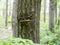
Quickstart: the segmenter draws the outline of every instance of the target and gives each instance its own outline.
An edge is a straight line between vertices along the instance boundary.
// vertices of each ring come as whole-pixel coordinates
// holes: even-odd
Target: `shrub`
[[[18,38],[12,38],[10,39],[0,39],[0,45],[34,45],[34,44],[31,40]]]

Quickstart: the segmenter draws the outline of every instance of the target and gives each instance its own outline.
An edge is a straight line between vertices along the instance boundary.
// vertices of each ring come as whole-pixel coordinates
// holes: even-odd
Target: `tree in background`
[[[55,8],[54,6],[55,12],[54,10],[55,20],[55,25],[57,22],[57,0],[54,0]]]
[[[58,4],[57,2],[58,6],[57,7],[59,8],[59,12],[58,15],[59,13],[58,17],[58,21],[57,19],[58,23],[59,31],[60,29],[60,0],[57,0]]]
[[[36,43],[40,43],[39,29],[39,26],[40,14],[41,0],[17,0],[19,1],[15,0],[14,1],[13,15],[12,17],[13,19],[12,18],[13,24],[12,23],[13,30],[13,35],[16,37],[21,37],[26,39],[30,39],[34,41]]]
[[[18,0],[14,0],[13,4],[14,2],[13,6],[13,10],[12,21],[12,26],[13,32],[13,36],[18,37],[19,33],[18,35],[18,26],[17,15],[17,10]]]
[[[54,6],[54,0],[50,0],[50,4],[49,13],[49,28],[53,33],[54,31],[53,32],[54,25],[54,9],[55,11]]]
[[[8,0],[6,0],[6,12],[5,21],[5,25],[7,28],[8,22]]]
[[[44,0],[44,22],[46,22],[46,0]]]

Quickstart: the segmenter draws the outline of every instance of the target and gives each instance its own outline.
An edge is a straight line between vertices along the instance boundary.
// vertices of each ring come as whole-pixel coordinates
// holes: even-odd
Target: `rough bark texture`
[[[53,33],[54,31],[53,32],[54,24],[54,0],[50,0],[50,5],[49,16],[49,28]]]
[[[14,31],[14,36],[19,37],[25,38],[26,39],[30,39],[34,41],[36,43],[40,43],[40,42],[39,29],[40,31],[39,27],[40,23],[39,25],[40,17],[40,12],[41,0],[20,0],[16,1],[13,1],[16,3],[17,1],[18,5],[17,4],[13,4],[15,5],[14,8],[14,12],[13,10],[14,14],[13,12],[13,18],[16,18],[14,19],[13,20],[13,31],[14,29],[13,33]],[[16,7],[16,5],[17,5],[17,6]],[[15,36],[15,34],[16,34],[16,35]]]

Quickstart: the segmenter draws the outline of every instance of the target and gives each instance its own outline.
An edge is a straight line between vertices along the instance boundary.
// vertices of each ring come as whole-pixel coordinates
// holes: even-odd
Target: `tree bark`
[[[55,14],[55,25],[57,22],[57,0],[53,3],[55,4],[54,10],[55,8],[54,16]]]
[[[50,6],[49,10],[50,8],[49,13],[49,29],[53,32],[54,32],[53,27],[54,29],[54,0],[50,0]]]
[[[12,19],[12,23],[13,35],[14,37],[18,37],[19,33],[18,35],[18,25],[17,14],[17,10],[18,0],[14,0],[13,4],[14,2],[13,8],[13,12]]]
[[[46,0],[44,0],[44,22],[46,22]]]
[[[6,0],[6,12],[5,21],[5,25],[7,28],[8,24],[8,0]]]
[[[58,21],[58,25],[60,31],[60,6],[59,8],[59,12]]]
[[[18,3],[18,5],[15,4],[16,6],[14,6],[14,8],[15,9],[13,13],[13,17],[15,17],[15,18],[13,18],[14,20],[13,21],[14,22],[13,24],[15,25],[13,26],[14,28],[13,29],[14,31],[13,31],[15,35],[15,32],[17,37],[21,37],[27,39],[33,40],[35,43],[40,43],[40,36],[39,36],[39,31],[40,29],[39,28],[40,28],[39,26],[40,26],[39,22],[40,22],[40,7],[41,7],[41,0],[18,0],[18,1],[16,1]],[[15,15],[17,16],[15,17]],[[14,26],[15,26],[15,27]],[[17,36],[18,35],[18,36]]]

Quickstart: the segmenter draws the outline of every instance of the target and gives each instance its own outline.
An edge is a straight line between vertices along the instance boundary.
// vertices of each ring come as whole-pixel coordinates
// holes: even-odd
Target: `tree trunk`
[[[13,12],[12,19],[12,23],[13,35],[14,37],[18,37],[18,26],[17,15],[17,10],[18,0],[14,0],[13,4],[14,2],[13,8]]]
[[[46,0],[44,0],[44,22],[46,22]]]
[[[50,0],[50,5],[49,16],[49,28],[53,33],[54,31],[53,32],[54,24],[54,0]]]
[[[15,22],[13,22],[15,25],[13,27],[15,28],[13,30],[15,29],[15,31],[13,31],[15,35],[15,31],[16,31],[16,35],[19,35],[17,37],[21,37],[26,39],[30,39],[33,40],[35,43],[40,43],[40,36],[39,36],[39,31],[40,29],[39,29],[39,26],[40,24],[39,23],[40,22],[40,7],[41,7],[41,0],[35,0],[33,1],[33,0],[18,0],[18,2],[16,1],[18,3],[18,5],[15,4],[16,6],[14,7],[16,10],[14,10],[15,12],[13,12],[13,17],[15,17],[16,19],[13,18],[14,19],[14,21],[16,21],[16,23]],[[16,15],[16,17],[15,16]],[[15,27],[14,27],[15,26]]]
[[[55,0],[54,4],[55,2],[55,8],[54,6],[55,12],[54,11],[55,18],[55,25],[57,22],[57,0]]]
[[[58,21],[58,25],[60,31],[60,6],[59,8],[59,12]]]
[[[6,0],[6,12],[5,21],[5,25],[7,28],[8,22],[8,0]]]

